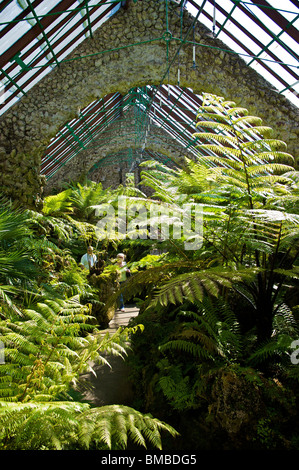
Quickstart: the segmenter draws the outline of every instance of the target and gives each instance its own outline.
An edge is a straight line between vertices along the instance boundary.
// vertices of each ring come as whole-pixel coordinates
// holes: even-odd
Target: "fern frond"
[[[282,334],[269,340],[263,344],[252,353],[248,359],[248,364],[256,367],[257,365],[278,355],[286,355],[289,348],[293,340],[289,335],[284,335]]]
[[[239,149],[231,148],[232,147],[227,147],[211,144],[200,144],[196,146],[196,148],[206,150],[208,150],[217,154],[221,156],[230,157],[240,157],[241,153]]]
[[[227,110],[227,114],[232,116],[237,115],[246,115],[248,114],[248,110],[246,108],[240,107],[233,107]],[[228,106],[229,105],[235,104],[232,102],[228,102]]]
[[[196,127],[212,129],[219,130],[217,131],[231,133],[232,131],[231,125],[230,125],[229,121],[225,118],[221,121],[225,121],[224,122],[206,121],[199,121],[196,125]],[[218,120],[218,116],[217,114],[217,118]],[[214,116],[213,116],[214,118],[216,117]]]
[[[219,133],[199,132],[201,133],[195,133],[194,132],[193,137],[197,137],[199,139],[204,140],[208,140],[212,141],[214,140],[224,145],[230,144],[233,145],[237,145],[238,143],[238,139],[234,136],[230,135],[226,135]]]
[[[245,135],[248,134],[248,135],[256,138],[261,136],[264,137],[271,136],[272,132],[273,134],[273,129],[267,126],[256,126],[254,127],[242,128],[242,130],[236,131],[237,135],[241,137],[245,134]]]
[[[218,296],[221,287],[231,287],[233,282],[238,282],[245,279],[247,276],[249,277],[253,276],[253,272],[232,271],[210,268],[212,269],[188,273],[181,274],[168,281],[161,287],[157,289],[157,293],[154,298],[153,303],[154,304],[160,303],[162,305],[166,305],[170,303],[182,303],[184,299],[185,299],[192,303],[202,300],[205,292],[207,292],[211,295]]]
[[[129,407],[117,405],[111,405],[89,410],[80,417],[80,424],[82,424],[80,431],[80,440],[85,443],[87,449],[93,441],[102,444],[102,448],[111,449],[124,448],[127,444],[128,438],[135,444],[142,447],[147,447],[147,442],[154,447],[160,449],[162,448],[161,433],[163,430],[174,437],[179,434],[170,426],[154,418],[149,415],[145,415]]]
[[[201,119],[196,123],[196,127],[201,127],[202,125],[205,126],[212,123],[212,125],[215,119],[219,120],[221,124],[226,124],[230,123],[230,121],[229,117],[223,114],[218,114],[217,109],[213,108],[210,108],[210,112],[206,109],[198,115],[198,119],[200,117]],[[217,111],[216,115],[213,111]]]
[[[49,216],[49,215],[53,216],[55,215],[56,217],[62,215],[67,212],[68,213],[73,212],[72,204],[69,199],[72,192],[71,189],[66,189],[68,190],[62,191],[55,195],[49,195],[44,198],[42,211],[44,215]]]
[[[159,284],[167,279],[170,279],[173,275],[181,270],[194,269],[194,263],[187,261],[186,260],[170,263],[160,263],[159,265],[151,267],[143,271],[138,272],[131,277],[127,279],[123,288],[119,290],[112,294],[104,306],[109,309],[116,301],[119,296],[121,290],[127,298],[132,298],[138,295],[144,288],[144,286],[150,287]]]
[[[257,165],[253,165],[247,168],[247,171],[250,176],[256,175],[258,176],[262,174],[263,174],[263,177],[271,172],[277,172],[284,173],[288,171],[292,171],[292,167],[283,164],[277,163],[266,163],[268,164]],[[288,178],[284,176],[284,181],[289,181],[289,179]]]
[[[281,161],[282,160],[287,161],[291,163],[294,163],[295,161],[294,157],[290,154],[285,152],[279,151],[274,151],[276,150],[269,152],[259,152],[258,157],[263,160],[267,161],[272,160],[277,160]],[[289,166],[287,170],[285,171],[295,171],[295,169],[294,168]]]
[[[249,211],[248,210],[248,214],[252,216],[256,219],[259,219],[269,223],[281,223],[285,222],[294,226],[298,225],[299,221],[299,215],[295,213],[291,213],[286,211],[270,209],[254,209]]]
[[[271,152],[267,152],[267,150],[271,150],[272,151],[281,149],[285,149],[287,148],[287,144],[283,141],[276,139],[262,139],[258,140],[254,140],[246,142],[241,143],[243,149],[249,149],[254,150],[258,152],[262,152],[269,153],[269,157],[271,160]]]
[[[242,116],[237,118],[233,120],[233,124],[236,125],[243,123],[249,124],[255,127],[257,126],[261,126],[262,122],[262,119],[256,116],[251,116],[245,115],[247,116]]]
[[[173,340],[166,343],[160,346],[159,349],[161,352],[165,352],[169,350],[174,351],[180,351],[191,356],[196,359],[202,358],[205,359],[210,359],[213,357],[208,353],[207,349],[198,344],[193,343],[182,339]]]

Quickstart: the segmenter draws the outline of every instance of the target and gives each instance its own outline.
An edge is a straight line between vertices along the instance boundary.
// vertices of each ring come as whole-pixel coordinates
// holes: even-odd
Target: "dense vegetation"
[[[70,184],[64,191],[45,198],[42,212],[21,210],[3,199],[0,214],[0,266],[1,286],[0,339],[5,356],[0,367],[0,449],[79,449],[126,448],[131,442],[145,446],[188,449],[298,449],[298,364],[295,346],[298,339],[298,275],[299,231],[298,176],[292,156],[287,153],[285,143],[272,138],[270,129],[257,118],[219,98],[206,95],[199,113],[198,134],[202,156],[175,170],[154,161],[144,164],[141,187],[151,191],[150,197],[130,184],[113,191],[93,182]],[[82,373],[91,369],[90,361],[105,362],[105,353],[125,355],[128,336],[133,347],[129,355],[136,400],[135,409],[121,406],[94,408],[87,403],[73,400],[73,394]],[[117,251],[125,251],[132,274],[124,288],[124,297],[140,306],[140,316],[124,330],[112,336],[102,334],[102,329],[111,318],[119,292],[114,259]],[[87,274],[77,265],[88,244],[93,244],[106,265],[98,272]],[[119,236],[121,225],[123,203],[126,208],[126,236]]]
[[[285,143],[271,138],[271,129],[263,125],[259,118],[248,116],[246,111],[215,97],[206,96],[198,121],[200,145],[203,155],[195,162],[189,161],[184,168],[174,171],[152,162],[151,169],[143,172],[143,183],[154,190],[153,196],[174,216],[191,201],[203,212],[203,231],[198,235],[200,243],[198,249],[186,250],[184,238],[160,241],[160,251],[165,250],[151,265],[128,281],[127,291],[143,299],[138,319],[144,326],[144,332],[133,337],[132,369],[139,409],[150,410],[174,425],[181,435],[175,444],[183,449],[298,449],[298,358],[298,291],[298,172],[294,170],[292,156],[287,153]]]
[[[0,215],[0,265],[1,287],[0,333],[1,349],[0,380],[0,446],[1,450],[80,449],[122,449],[132,445],[161,448],[161,433],[166,432],[176,436],[174,429],[149,415],[145,415],[131,408],[117,404],[98,408],[92,407],[86,402],[74,401],[81,374],[92,371],[92,364],[107,363],[107,355],[126,356],[129,336],[143,326],[120,329],[115,334],[103,333],[96,315],[103,304],[88,272],[82,270],[78,263],[87,246],[95,241],[95,227],[89,220],[88,208],[94,197],[105,194],[100,187],[91,183],[85,187],[80,185],[45,199],[42,213],[27,210],[19,211],[9,202],[2,200]],[[117,288],[115,267],[112,263],[103,274],[104,282]]]

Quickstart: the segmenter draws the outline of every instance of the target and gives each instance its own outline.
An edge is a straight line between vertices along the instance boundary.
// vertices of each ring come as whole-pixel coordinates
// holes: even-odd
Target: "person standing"
[[[88,246],[87,249],[87,253],[82,256],[81,259],[80,264],[84,269],[88,269],[90,271],[91,268],[95,265],[97,261],[97,257],[96,256],[93,252],[93,248],[92,246]]]

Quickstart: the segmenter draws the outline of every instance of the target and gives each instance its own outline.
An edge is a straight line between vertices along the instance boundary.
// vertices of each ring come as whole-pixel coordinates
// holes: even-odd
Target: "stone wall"
[[[78,108],[84,108],[92,101],[113,92],[124,94],[131,88],[148,84],[159,85],[166,72],[166,45],[169,44],[169,58],[174,57],[179,45],[179,37],[184,38],[192,23],[192,18],[185,10],[182,31],[178,7],[173,3],[169,3],[169,29],[171,36],[165,34],[166,29],[165,2],[157,2],[150,0],[131,2],[126,10],[122,8],[96,31],[93,38],[87,39],[73,51],[70,57],[35,86],[0,119],[0,190],[12,198],[20,199],[26,206],[34,206],[42,192],[42,188],[45,183],[44,178],[39,175],[40,160],[51,138],[55,136],[60,127],[75,117]],[[195,29],[195,41],[202,45],[197,47],[197,69],[192,69],[192,45],[185,42],[180,51],[181,86],[190,87],[198,94],[204,91],[220,95],[249,109],[249,113],[262,117],[265,123],[275,130],[274,136],[288,142],[288,151],[298,158],[297,143],[299,118],[297,109],[235,54],[219,50],[228,48],[221,41],[213,39],[209,31],[198,22]],[[177,69],[175,60],[169,74],[169,82],[177,85]],[[113,48],[118,49],[111,52],[103,53]]]
[[[135,186],[147,195],[151,195],[153,192],[150,188],[139,184],[141,181],[141,172],[147,169],[144,165],[141,167],[136,163],[138,162],[155,159],[155,160],[172,168],[177,168],[176,164],[165,156],[161,155],[149,156],[146,150],[141,155],[140,150],[131,152],[131,149],[126,149],[125,152],[110,154],[103,164],[103,159],[98,162],[98,165],[92,168],[88,174],[88,179],[101,183],[104,189],[108,188],[115,189],[121,184],[123,185],[127,185],[127,176],[133,174]]]
[[[97,140],[96,146],[91,144],[86,150],[83,150],[68,162],[48,180],[45,193],[49,193],[54,189],[61,188],[64,182],[68,182],[73,180],[84,179],[94,165],[109,156],[135,148],[140,152],[144,141],[144,135],[137,132],[135,122],[136,118],[134,108],[130,108],[125,114],[122,119],[115,122],[106,129]],[[162,154],[178,164],[182,162],[185,156],[192,158],[193,154],[182,145],[176,141],[164,130],[152,124],[150,126],[150,132],[147,137],[145,150],[148,150]],[[102,173],[105,175],[105,180],[112,184],[113,180],[109,174],[109,171],[115,175],[115,182],[119,182],[123,180],[119,174],[121,170],[119,165],[116,160],[116,165],[111,164],[110,170],[106,168]]]

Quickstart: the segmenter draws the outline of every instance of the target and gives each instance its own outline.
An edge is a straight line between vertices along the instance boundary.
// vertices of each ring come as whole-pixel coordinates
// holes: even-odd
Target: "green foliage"
[[[221,98],[206,94],[198,114],[198,126],[202,131],[194,135],[199,138],[197,161],[186,161],[186,168],[174,171],[159,167],[155,164],[142,174],[143,182],[156,190],[155,195],[175,211],[190,199],[201,205],[203,220],[203,232],[197,236],[202,248],[194,253],[178,249],[182,240],[169,240],[168,247],[172,242],[176,247],[177,259],[195,259],[194,266],[176,276],[171,276],[164,285],[159,284],[157,298],[162,304],[201,300],[205,294],[216,296],[228,289],[233,289],[246,300],[254,311],[259,343],[270,338],[275,310],[297,275],[298,239],[298,179],[292,165],[293,157],[285,151],[286,144],[269,136],[273,132],[270,128],[263,126],[260,118],[249,116],[246,109],[233,107],[234,103],[226,102]],[[290,199],[294,212],[288,211]]]
[[[141,327],[121,328],[113,335],[103,334],[88,323],[92,319],[88,313],[89,307],[80,305],[77,298],[66,299],[42,299],[34,306],[25,310],[22,320],[16,319],[4,320],[0,322],[0,340],[5,344],[5,363],[0,366],[0,449],[76,449],[81,448],[112,449],[125,448],[129,437],[135,444],[146,447],[147,443],[161,449],[161,431],[166,431],[175,437],[177,433],[172,427],[150,416],[146,416],[131,408],[115,405],[92,409],[88,404],[66,402],[61,401],[62,397],[70,399],[69,392],[71,387],[75,386],[82,372],[92,371],[91,363],[110,364],[102,353],[124,357],[126,353],[128,337]],[[39,432],[35,433],[38,426]]]
[[[71,189],[69,189],[58,193],[59,194],[48,196],[44,199],[42,211],[44,215],[49,216],[49,215],[54,216],[63,216],[67,213],[72,213],[73,211],[72,203],[70,197],[72,193]]]
[[[125,449],[129,440],[136,445],[146,448],[148,443],[154,447],[161,449],[161,432],[167,432],[173,436],[177,435],[176,431],[170,426],[156,419],[125,406],[115,405],[92,408],[87,404],[66,402],[55,402],[51,403],[0,403],[0,421],[1,425],[0,438],[0,449],[5,450],[83,450],[94,449],[98,450],[117,449]]]
[[[204,94],[203,104],[199,110],[197,127],[203,128],[203,132],[194,134],[201,142],[198,146],[199,150],[204,152],[209,151],[209,155],[199,157],[203,164],[209,166],[217,164],[218,178],[219,182],[227,183],[239,189],[246,197],[248,208],[253,209],[256,204],[263,204],[263,199],[269,195],[275,195],[277,183],[289,183],[288,177],[280,174],[294,171],[293,164],[295,159],[289,154],[285,152],[286,144],[282,141],[266,137],[272,134],[272,129],[261,125],[263,120],[254,116],[248,116],[248,111],[244,108],[232,107],[235,103],[225,101],[221,98],[208,94]],[[206,132],[211,129],[215,132]],[[206,141],[214,143],[202,143]]]
[[[79,384],[81,373],[94,373],[93,364],[104,364],[109,366],[109,355],[116,355],[126,359],[129,338],[138,331],[142,331],[142,326],[120,328],[114,334],[104,333],[96,327],[96,319],[91,314],[91,304],[85,301],[91,299],[95,289],[89,284],[87,276],[78,265],[76,259],[76,249],[80,249],[80,256],[88,243],[94,239],[95,227],[88,221],[75,219],[72,197],[73,190],[69,189],[61,194],[46,198],[42,213],[31,211],[14,211],[8,203],[3,203],[0,210],[0,272],[2,304],[0,311],[0,341],[4,348],[4,361],[0,366],[0,448],[4,450],[90,449],[126,448],[128,441],[146,448],[147,444],[161,448],[162,432],[174,436],[178,434],[171,426],[133,409],[118,405],[94,409],[88,404],[72,402],[73,388]],[[77,199],[77,216],[94,200],[86,192],[81,207]],[[80,302],[84,296],[85,303]]]
[[[101,184],[90,181],[83,185],[79,183],[73,188],[69,198],[72,204],[74,211],[74,215],[76,219],[83,221],[92,222],[94,215],[94,211],[90,207],[107,200],[107,192],[103,190],[102,186]]]
[[[216,433],[225,447],[238,427],[252,442],[270,449],[272,436],[281,444],[282,416],[286,422],[295,410],[295,394],[298,381],[298,369],[291,364],[292,343],[298,336],[296,289],[298,284],[299,224],[298,174],[292,166],[294,158],[287,153],[285,143],[272,137],[272,130],[245,110],[212,95],[205,95],[198,117],[198,157],[192,161],[186,159],[184,167],[175,170],[154,162],[145,162],[146,170],[142,172],[142,184],[154,190],[151,199],[130,183],[113,191],[93,182],[74,184],[59,194],[46,197],[42,211],[13,211],[11,205],[4,201],[0,208],[0,339],[5,347],[5,363],[0,365],[0,448],[8,449],[123,449],[130,443],[145,447],[146,443],[160,449],[162,433],[177,436],[173,427],[185,420],[200,428],[203,434],[218,425]],[[139,297],[141,313],[135,326],[119,330],[113,335],[101,332],[91,312],[98,284],[77,267],[79,259],[89,244],[98,245],[96,225],[99,219],[97,208],[111,206],[116,210],[119,196],[124,196],[129,210],[128,229],[138,211],[155,209],[143,227],[140,219],[139,239],[119,240],[115,237],[100,242],[105,254],[120,247],[134,256],[130,266],[132,275],[122,288],[127,300]],[[162,420],[121,405],[97,408],[71,400],[72,389],[78,385],[81,373],[94,372],[91,363],[109,364],[108,355],[127,356],[129,338],[133,348],[135,386],[145,411],[158,410]],[[173,237],[178,224],[186,213],[186,204],[200,204],[204,230],[192,237],[200,242],[199,250],[185,250],[187,235]],[[108,262],[97,281],[107,283],[116,278],[116,266]],[[106,309],[113,308],[120,292],[113,288],[105,304]],[[152,224],[160,229],[158,239],[149,239]],[[196,214],[192,211],[191,227],[196,228]],[[163,226],[168,225],[170,237],[164,238]],[[151,247],[160,249],[160,256],[149,253]],[[172,426],[166,425],[163,418],[169,415]],[[190,448],[197,439],[192,430]],[[291,433],[286,437],[295,442],[297,438]],[[253,410],[247,410],[252,399]]]
[[[45,299],[41,298],[36,305],[24,310],[22,319],[12,318],[8,320],[2,320],[0,324],[1,340],[5,347],[5,363],[0,370],[2,384],[1,389],[1,398],[10,401],[26,401],[33,399],[38,401],[55,399],[61,394],[67,393],[71,382],[79,371],[81,366],[78,353],[87,347],[88,339],[80,336],[80,332],[90,330],[91,326],[87,322],[92,319],[88,314],[88,308],[81,305],[76,298],[66,300],[57,298],[53,299]]]
[[[286,150],[286,144],[272,137],[272,130],[263,124],[260,118],[249,116],[247,111],[217,97],[206,95],[198,116],[198,158],[194,161],[186,160],[184,168],[173,171],[146,161],[147,170],[142,172],[142,183],[154,190],[154,198],[171,211],[183,211],[183,203],[192,202],[200,204],[203,218],[203,232],[197,235],[202,247],[194,252],[183,249],[184,238],[165,241],[166,252],[160,267],[150,266],[127,282],[126,293],[133,297],[146,288],[146,300],[143,304],[141,320],[146,324],[144,335],[133,338],[136,381],[140,382],[139,396],[144,398],[144,407],[152,406],[163,415],[168,413],[176,424],[188,410],[196,409],[204,423],[218,423],[219,415],[227,419],[227,426],[239,426],[237,419],[221,415],[221,407],[229,398],[221,395],[236,379],[235,391],[244,393],[244,404],[256,399],[261,427],[250,410],[240,410],[240,416],[253,421],[242,428],[260,445],[269,448],[270,434],[262,436],[262,424],[271,410],[279,403],[268,424],[275,426],[275,445],[287,446],[279,434],[284,433],[282,421],[285,412],[288,420],[292,420],[292,413],[296,413],[292,395],[298,388],[298,372],[290,360],[292,342],[298,338],[298,322],[295,318],[298,287],[298,174],[292,166],[294,159]],[[289,407],[283,409],[281,396],[288,392]],[[205,431],[205,427],[194,418],[197,426]],[[247,384],[251,399],[245,397]],[[237,402],[237,396],[232,396],[232,403]],[[235,414],[228,406],[226,412]],[[174,412],[181,413],[178,419]],[[213,400],[218,401],[214,409]]]

